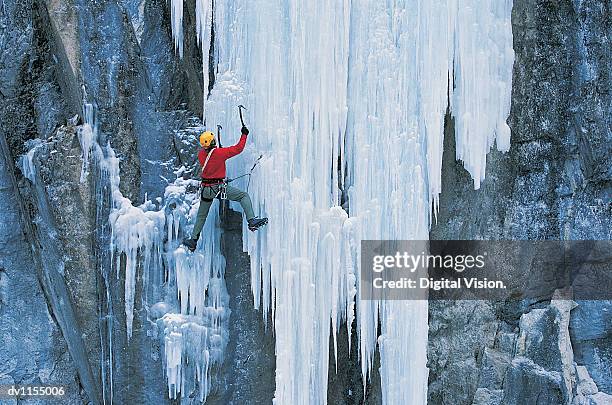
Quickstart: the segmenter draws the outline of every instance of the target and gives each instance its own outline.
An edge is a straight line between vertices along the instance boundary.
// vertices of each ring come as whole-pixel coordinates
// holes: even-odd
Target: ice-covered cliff
[[[609,387],[609,344],[604,320],[588,325],[593,313],[605,313],[607,303],[581,303],[574,309],[552,302],[537,308],[484,303],[375,302],[359,300],[359,243],[360,239],[493,238],[609,238],[610,200],[609,61],[605,9],[601,2],[528,0],[354,1],[208,0],[30,1],[2,3],[0,84],[2,160],[1,214],[5,237],[0,248],[0,308],[5,345],[0,350],[0,383],[64,383],[70,387],[70,403],[165,403],[181,395],[182,401],[308,403],[525,403],[535,392],[515,388],[536,375],[548,401],[601,401]],[[250,191],[258,213],[270,217],[269,227],[253,235],[230,214],[221,221],[213,209],[199,250],[191,256],[178,243],[189,230],[197,204],[196,188],[181,177],[193,162],[197,131],[223,124],[222,143],[235,143],[240,129],[236,105],[247,105],[246,117],[251,133],[246,151],[229,165],[230,176],[242,174],[261,156],[253,177],[234,183]],[[574,344],[562,354],[537,345],[539,335]],[[574,386],[555,379],[556,372],[577,374]],[[512,349],[518,339],[531,347],[529,355]],[[540,359],[558,357],[560,366],[552,369]],[[19,353],[19,340],[29,342],[26,353]]]

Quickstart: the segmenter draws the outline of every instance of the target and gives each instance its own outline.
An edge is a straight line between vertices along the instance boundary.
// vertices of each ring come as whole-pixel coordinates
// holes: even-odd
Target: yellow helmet
[[[200,143],[202,147],[207,148],[213,146],[215,146],[215,137],[212,131],[205,131],[207,132],[203,132],[200,136]]]

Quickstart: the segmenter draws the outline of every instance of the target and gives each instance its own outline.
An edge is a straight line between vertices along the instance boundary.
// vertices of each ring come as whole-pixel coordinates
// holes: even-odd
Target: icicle
[[[419,132],[426,149],[428,176],[429,196],[434,214],[438,213],[438,200],[441,189],[441,178],[444,132],[444,120],[449,104],[449,84],[452,89],[452,79],[454,35],[457,1],[448,0],[439,2],[423,1],[418,2],[418,13],[412,13],[407,16],[409,26],[413,24],[419,29],[411,29],[402,44],[409,55],[414,55],[417,61],[416,69],[407,68],[409,75],[407,85],[415,88],[420,98],[411,97],[409,103],[415,115],[413,120],[411,129]],[[407,57],[406,62],[411,63]]]
[[[211,20],[212,0],[196,0],[196,29],[198,42],[203,46],[204,50],[206,46],[210,46],[210,38]]]
[[[176,399],[181,392],[182,382],[182,377],[181,373],[183,344],[182,335],[173,328],[165,332],[164,347],[166,366],[166,374],[168,385],[168,395],[170,399]],[[171,322],[169,316],[167,322]]]
[[[183,58],[183,10],[184,0],[170,0],[171,6],[171,20],[172,34],[174,41],[175,51],[178,51],[180,57]]]
[[[496,141],[499,151],[508,151],[510,146],[510,130],[506,122],[510,109],[510,100],[514,54],[512,46],[511,14],[512,0],[492,0],[486,1],[464,0],[457,9],[456,39],[454,72],[455,76],[455,88],[453,92],[453,114],[456,118],[456,158],[463,161],[466,169],[474,178],[474,188],[478,189],[485,176],[487,153]]]
[[[213,370],[221,365],[228,340],[229,301],[223,276],[225,263],[219,252],[220,234],[215,224],[218,216],[211,211],[212,220],[204,231],[208,236],[207,241],[194,253],[188,254],[181,246],[174,251],[177,299],[180,303],[180,314],[167,313],[161,320],[166,358],[165,362],[169,399],[177,399],[179,394],[188,395],[195,389],[194,383],[198,381],[200,402],[205,402],[212,385],[211,379]]]
[[[189,254],[181,247],[174,252],[178,297],[181,304],[181,313],[186,314],[195,314],[197,311],[202,312],[204,307],[203,303],[205,296],[200,291],[207,290],[210,276],[210,268],[205,261],[205,256],[199,253]]]
[[[196,0],[196,27],[198,40],[201,45],[203,63],[202,68],[204,97],[203,112],[203,116],[205,116],[206,102],[210,80],[209,77],[209,65],[211,62],[209,59],[209,53],[211,40],[212,26],[212,0]]]
[[[78,137],[82,152],[82,165],[80,181],[84,182],[89,172],[89,159],[93,148],[97,143],[97,124],[95,120],[95,109],[93,104],[84,101],[83,106],[83,113],[84,123],[77,130]]]
[[[142,263],[143,274],[150,274],[150,265],[162,262],[161,255],[165,226],[165,217],[163,212],[145,211],[139,207],[134,207],[129,199],[119,195],[116,189],[115,198],[115,209],[111,212],[109,220],[112,228],[112,241],[115,251],[116,267],[118,272],[121,267],[121,254],[125,254],[125,304],[126,322],[128,338],[132,336],[132,327],[136,281],[136,275],[139,263]]]
[[[80,181],[84,182],[89,172],[88,170],[89,166],[89,157],[93,146],[96,141],[95,137],[95,133],[92,127],[89,123],[86,123],[77,130],[79,141],[81,146],[82,154],[82,167]]]

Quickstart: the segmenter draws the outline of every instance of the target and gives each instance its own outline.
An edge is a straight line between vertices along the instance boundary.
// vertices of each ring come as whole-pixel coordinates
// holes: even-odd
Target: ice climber
[[[184,245],[191,251],[195,250],[202,229],[204,225],[211,205],[214,199],[226,195],[228,200],[240,202],[247,220],[249,229],[253,232],[268,222],[268,218],[259,218],[255,216],[250,197],[247,193],[225,183],[226,177],[226,160],[240,154],[244,149],[249,131],[246,126],[242,126],[240,139],[236,145],[228,147],[217,147],[214,134],[208,131],[201,134],[200,141],[202,148],[197,155],[201,168],[201,175],[202,183],[200,204],[191,238],[184,240]],[[225,193],[222,191],[225,186]]]

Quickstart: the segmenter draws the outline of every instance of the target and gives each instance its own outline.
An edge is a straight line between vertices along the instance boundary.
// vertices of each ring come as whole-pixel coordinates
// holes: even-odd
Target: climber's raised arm
[[[244,150],[249,132],[248,127],[242,127],[241,132],[241,136],[239,140],[235,145],[228,147],[218,148],[218,153],[222,154],[225,159],[228,159],[235,156],[239,154]]]

